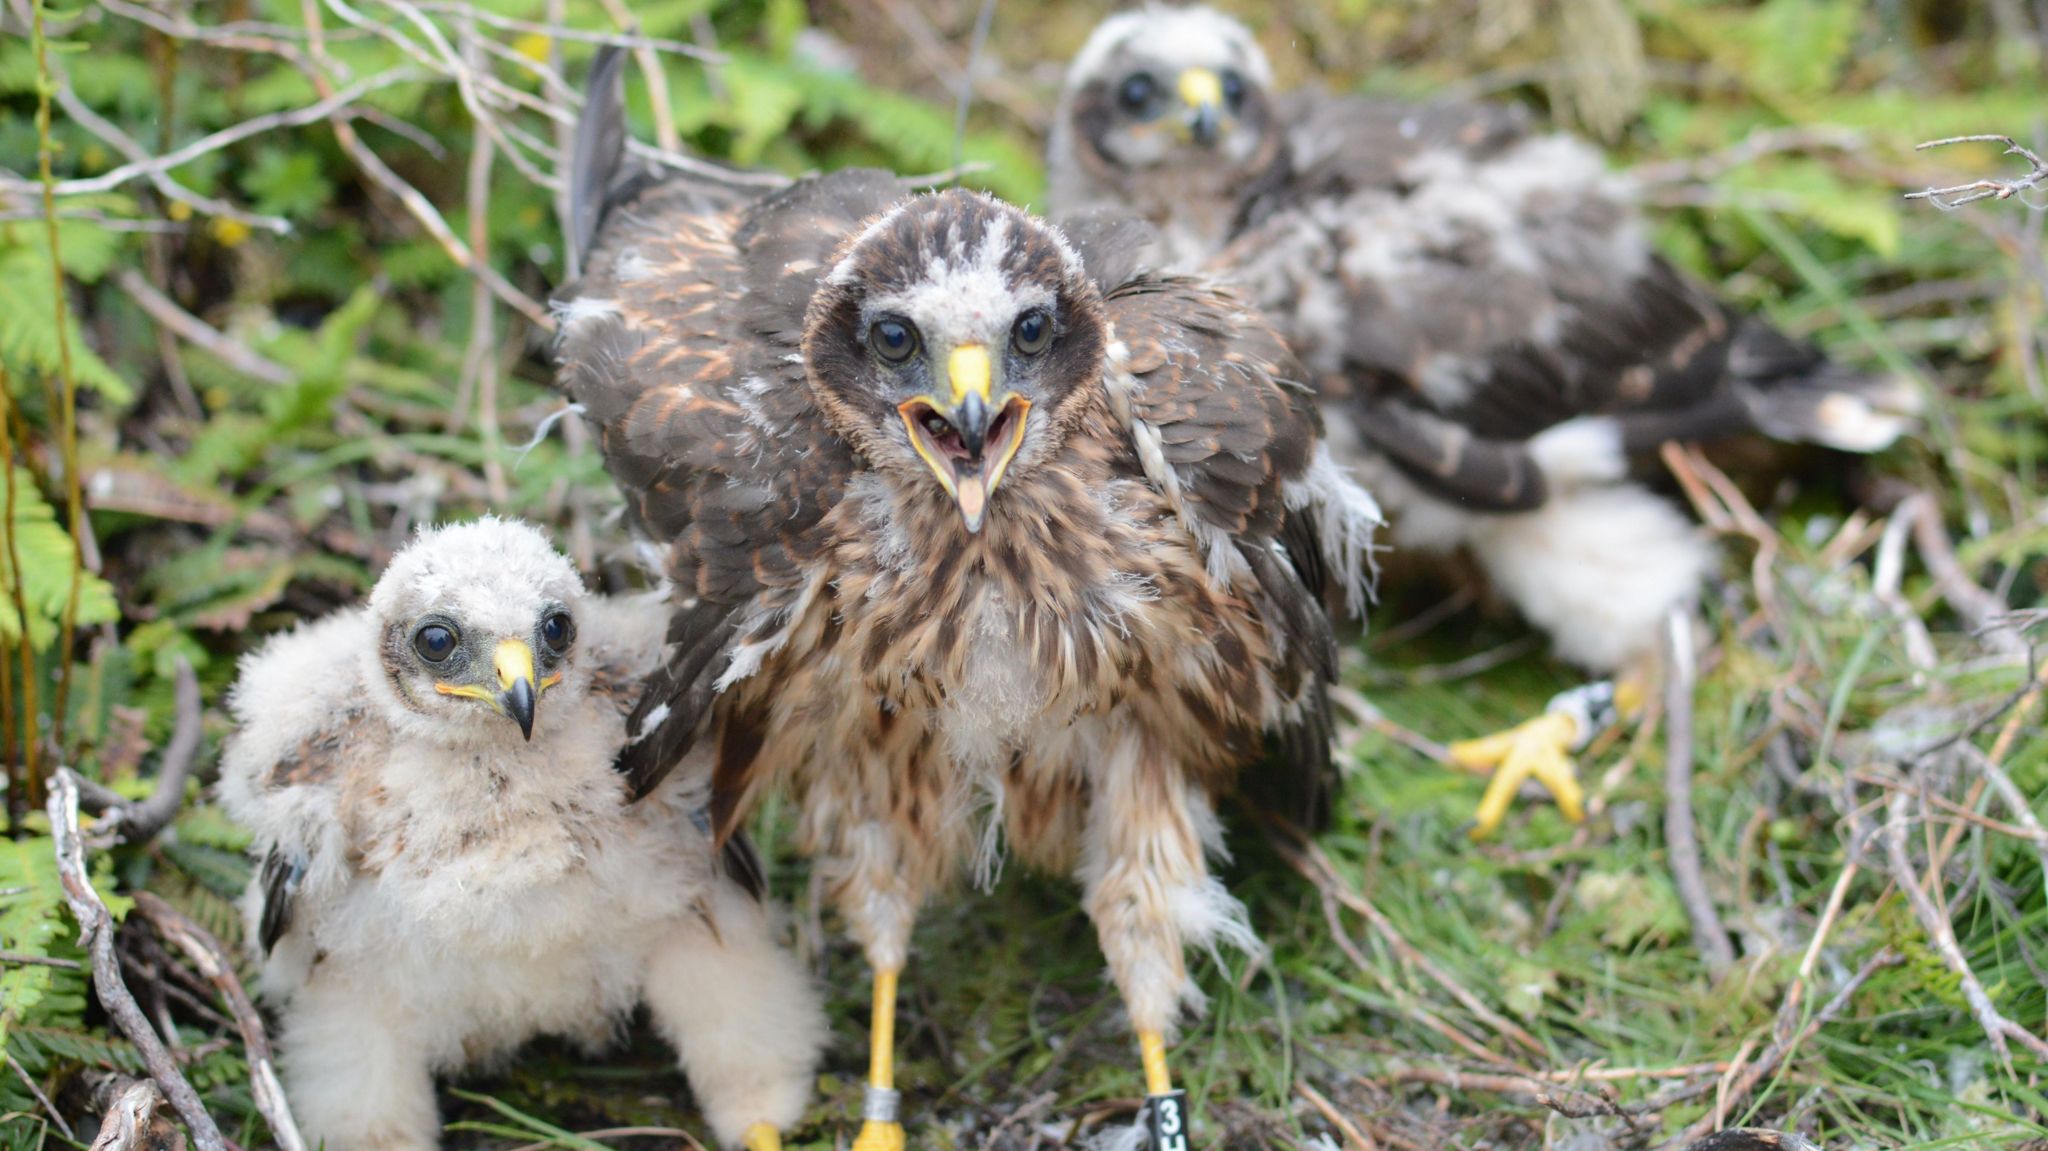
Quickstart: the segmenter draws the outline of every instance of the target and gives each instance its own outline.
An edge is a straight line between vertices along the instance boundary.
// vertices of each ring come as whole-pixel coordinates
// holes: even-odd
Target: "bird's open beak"
[[[1213,145],[1220,136],[1224,99],[1221,79],[1215,71],[1205,68],[1190,68],[1179,74],[1177,85],[1178,93],[1187,111],[1183,124],[1190,139],[1204,146]]]
[[[1030,401],[1002,389],[993,379],[993,365],[988,349],[980,344],[963,344],[951,350],[945,361],[950,396],[943,398],[928,394],[905,401],[897,408],[908,430],[912,445],[956,502],[969,533],[979,533],[988,501],[1020,446]]]
[[[543,679],[538,677],[533,650],[525,641],[507,638],[498,644],[494,654],[494,667],[497,684],[496,692],[483,685],[435,683],[435,688],[439,693],[476,699],[490,706],[496,711],[513,719],[518,725],[524,738],[530,741],[537,701],[542,691],[560,681],[559,671]]]

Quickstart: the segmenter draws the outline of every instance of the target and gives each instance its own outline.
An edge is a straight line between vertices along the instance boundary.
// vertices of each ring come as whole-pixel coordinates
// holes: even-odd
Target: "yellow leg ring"
[[[749,1127],[743,1134],[742,1144],[745,1151],[783,1151],[779,1131],[773,1126],[766,1123],[758,1123]]]
[[[1155,1096],[1164,1095],[1173,1091],[1166,1061],[1165,1042],[1162,1034],[1156,1031],[1139,1031],[1139,1040],[1147,1094]]]
[[[898,971],[878,970],[875,975],[871,1030],[871,1067],[862,1127],[852,1144],[852,1151],[904,1151],[906,1144],[905,1132],[897,1116],[897,1094],[894,1088],[893,1059],[894,1017],[897,993]]]

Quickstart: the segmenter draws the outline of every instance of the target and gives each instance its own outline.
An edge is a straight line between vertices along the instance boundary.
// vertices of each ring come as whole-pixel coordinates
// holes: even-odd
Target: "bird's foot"
[[[852,1145],[852,1151],[905,1151],[906,1143],[905,1130],[899,1122],[868,1119],[864,1123]]]
[[[758,1123],[749,1127],[742,1136],[742,1144],[744,1151],[783,1151],[779,1130],[769,1123]]]
[[[1575,824],[1584,817],[1584,795],[1571,755],[1618,719],[1614,684],[1603,681],[1562,693],[1551,700],[1544,714],[1505,731],[1475,739],[1455,742],[1447,749],[1453,762],[1464,769],[1492,775],[1469,834],[1474,841],[1489,836],[1502,823],[1522,782],[1533,779],[1550,792],[1564,817]]]

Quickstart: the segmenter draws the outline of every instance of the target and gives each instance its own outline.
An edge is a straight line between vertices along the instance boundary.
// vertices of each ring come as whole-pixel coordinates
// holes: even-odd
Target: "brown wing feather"
[[[1285,98],[1286,145],[1275,165],[1242,196],[1238,236],[1217,264],[1249,282],[1259,303],[1286,317],[1298,349],[1321,379],[1343,379],[1360,429],[1410,476],[1440,496],[1486,510],[1519,510],[1542,503],[1542,479],[1520,444],[1557,423],[1588,416],[1613,418],[1626,447],[1638,451],[1670,438],[1707,438],[1748,431],[1853,446],[1853,438],[1881,439],[1877,424],[1836,428],[1842,407],[1825,400],[1845,392],[1881,410],[1900,406],[1895,385],[1832,367],[1817,350],[1734,313],[1710,291],[1653,253],[1629,189],[1611,180],[1597,151],[1568,137],[1538,134],[1522,108],[1484,103],[1413,104],[1304,91]]]
[[[733,645],[747,639],[745,628],[795,601],[820,544],[814,530],[858,464],[849,448],[823,424],[796,353],[804,308],[838,241],[903,191],[892,176],[849,170],[730,208],[686,178],[626,184],[625,199],[607,204],[589,248],[584,278],[563,297],[558,380],[599,431],[603,454],[638,527],[662,547],[678,605],[670,623],[668,663],[648,679],[627,725],[632,741],[618,764],[637,794],[645,794],[689,749],[704,728]],[[593,95],[578,134],[613,135],[621,107]],[[582,186],[616,187],[612,176],[579,173]],[[602,157],[606,148],[578,149]]]
[[[1181,490],[1186,514],[1204,526],[1203,536],[1220,534],[1249,567],[1269,620],[1289,652],[1280,688],[1292,698],[1291,713],[1270,735],[1282,764],[1243,776],[1244,788],[1259,805],[1314,827],[1325,816],[1336,781],[1330,750],[1327,686],[1336,676],[1337,642],[1322,602],[1323,558],[1311,516],[1289,514],[1286,486],[1307,476],[1322,427],[1312,392],[1301,382],[1301,369],[1275,330],[1231,292],[1204,278],[1141,273],[1105,292],[1107,311],[1124,354],[1121,366],[1135,381],[1128,394],[1131,416],[1156,430],[1159,451]]]

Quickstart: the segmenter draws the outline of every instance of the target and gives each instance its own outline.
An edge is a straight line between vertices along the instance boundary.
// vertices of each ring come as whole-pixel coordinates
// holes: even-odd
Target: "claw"
[[[1491,779],[1475,815],[1475,822],[1469,834],[1474,841],[1485,838],[1498,829],[1523,781],[1533,778],[1552,794],[1561,813],[1571,822],[1579,822],[1584,817],[1584,797],[1569,752],[1581,739],[1580,723],[1571,715],[1553,712],[1537,717],[1507,731],[1452,744],[1447,751],[1458,766],[1481,773],[1491,772]]]
[[[768,1123],[757,1123],[748,1128],[742,1136],[742,1145],[745,1151],[783,1151],[779,1131]]]

